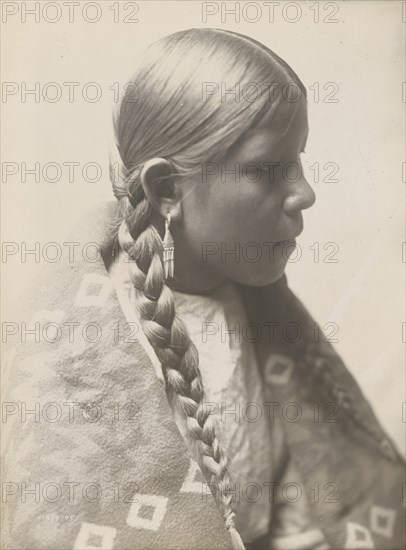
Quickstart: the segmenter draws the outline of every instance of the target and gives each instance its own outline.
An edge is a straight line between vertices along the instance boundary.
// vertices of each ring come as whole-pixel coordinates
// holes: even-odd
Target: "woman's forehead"
[[[276,122],[277,116],[275,112],[268,114],[253,127],[248,130],[236,143],[230,151],[230,156],[235,157],[244,157],[248,163],[253,157],[264,158],[279,156],[288,148],[296,149],[302,146],[306,140],[309,129],[308,125],[307,108],[307,103],[305,99],[300,98],[288,111],[284,116],[286,120],[285,126],[281,129]]]

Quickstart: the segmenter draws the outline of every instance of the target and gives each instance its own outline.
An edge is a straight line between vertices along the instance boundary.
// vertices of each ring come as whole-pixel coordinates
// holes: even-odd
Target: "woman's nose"
[[[289,215],[312,207],[315,202],[316,198],[315,192],[303,176],[298,182],[288,184],[289,190],[284,202],[284,211]]]

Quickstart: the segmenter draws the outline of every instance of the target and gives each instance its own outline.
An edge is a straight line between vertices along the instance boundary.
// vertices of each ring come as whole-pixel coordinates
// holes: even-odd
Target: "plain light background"
[[[60,182],[35,181],[29,174],[25,183],[21,181],[21,173],[2,179],[2,241],[34,243],[62,242],[72,226],[93,202],[111,197],[107,151],[114,83],[129,81],[137,55],[146,44],[166,34],[190,27],[213,27],[234,30],[260,40],[288,62],[307,86],[320,91],[319,102],[309,90],[309,112],[310,132],[304,163],[308,178],[317,195],[316,206],[304,213],[305,231],[298,240],[302,253],[300,261],[288,264],[287,275],[292,287],[322,326],[328,321],[339,325],[337,349],[371,401],[382,423],[403,450],[405,443],[405,425],[402,420],[402,404],[405,400],[404,349],[401,332],[404,321],[404,260],[402,253],[404,214],[404,183],[401,178],[404,159],[404,97],[402,103],[402,83],[404,79],[404,23],[402,19],[402,1],[299,2],[301,13],[297,22],[291,22],[297,12],[282,1],[276,6],[273,23],[269,21],[268,8],[259,2],[227,2],[227,10],[238,9],[252,20],[260,14],[258,21],[252,22],[221,12],[223,3],[218,3],[218,12],[203,21],[201,1],[153,1],[120,3],[119,23],[114,23],[113,1],[98,1],[102,14],[100,21],[93,23],[86,22],[77,7],[74,23],[69,23],[67,8],[62,10],[61,21],[53,23],[46,22],[41,12],[39,23],[30,15],[23,23],[20,2],[2,2],[18,6],[18,12],[2,24],[2,80],[16,83],[19,93],[2,98],[2,161],[28,165],[70,162],[96,162],[103,167],[103,176],[98,183],[85,182],[79,173],[74,182],[69,182],[66,168]],[[3,262],[3,320],[13,320],[13,304],[22,288],[42,268],[29,255],[25,264],[17,254]],[[42,92],[46,83],[55,82],[64,90],[61,99],[53,104],[27,94],[25,103],[20,91],[24,81],[29,89],[38,81]],[[102,90],[102,99],[95,103],[86,102],[80,93],[87,82],[97,82]],[[322,181],[328,173],[322,168],[327,161],[339,165],[338,182]],[[338,243],[337,263],[323,263],[328,251],[322,247],[329,242]],[[338,84],[337,103],[324,103],[328,91],[322,87],[330,82]],[[79,82],[74,102],[70,104],[64,82]],[[131,5],[138,4],[137,23],[123,23],[124,15],[131,15]],[[315,183],[311,167],[317,162],[320,168],[320,181]],[[320,262],[314,262],[313,243],[320,243]],[[336,23],[322,22],[335,8]],[[290,22],[282,18],[282,7],[286,10]],[[315,22],[315,8],[319,10],[319,22]],[[57,13],[49,7],[49,18]],[[89,17],[96,13],[89,7]]]

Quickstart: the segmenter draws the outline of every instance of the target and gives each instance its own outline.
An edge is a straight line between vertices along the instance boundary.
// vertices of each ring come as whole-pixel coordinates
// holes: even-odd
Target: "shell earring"
[[[173,278],[174,274],[174,241],[170,230],[171,216],[168,211],[167,217],[165,223],[165,233],[163,241],[163,260],[165,280],[169,277]]]

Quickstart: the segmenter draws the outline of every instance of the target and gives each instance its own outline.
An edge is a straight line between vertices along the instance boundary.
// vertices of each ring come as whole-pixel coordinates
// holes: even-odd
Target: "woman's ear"
[[[177,189],[175,182],[175,174],[171,163],[167,159],[155,157],[151,159],[144,164],[140,175],[141,181],[146,197],[154,209],[162,215],[165,219],[169,211],[173,220],[181,215],[181,197]]]

